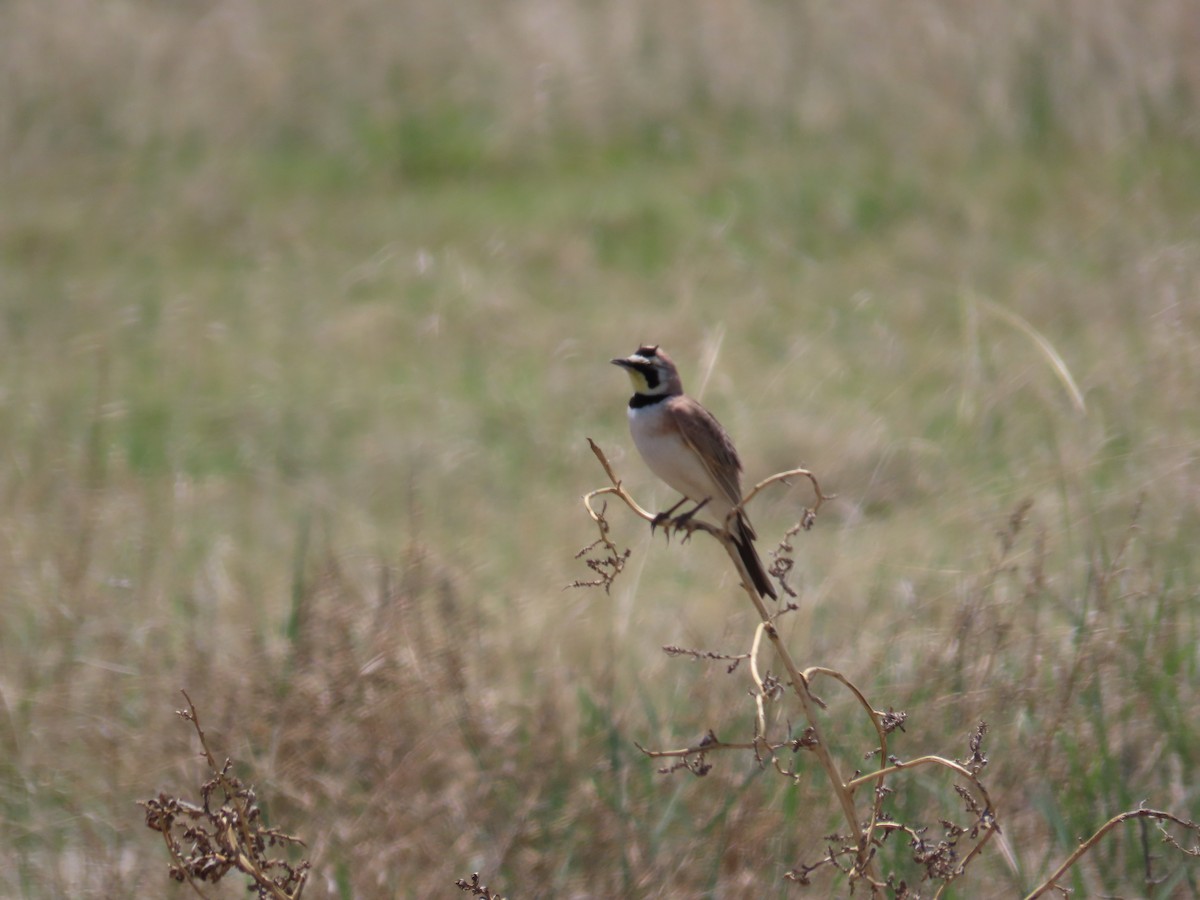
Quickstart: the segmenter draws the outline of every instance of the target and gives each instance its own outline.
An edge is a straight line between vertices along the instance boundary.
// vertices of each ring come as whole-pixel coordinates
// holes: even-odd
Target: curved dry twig
[[[717,750],[755,750],[755,742],[727,742],[711,737],[711,733],[696,745],[683,748],[668,750],[654,750],[643,746],[635,740],[634,745],[641,753],[650,758],[673,758],[686,757]]]
[[[907,760],[893,762],[879,769],[856,777],[847,784],[852,790],[868,783],[878,781],[898,771],[919,768],[932,765],[947,768],[969,781],[979,790],[987,808],[993,808],[989,795],[977,776],[957,762],[935,755],[929,755]]]
[[[1110,831],[1123,822],[1139,818],[1153,819],[1162,822],[1170,822],[1200,834],[1200,824],[1163,811],[1143,807],[1121,813],[1112,817],[1092,835],[1081,843],[1054,872],[1026,896],[1025,900],[1033,900],[1044,895],[1051,890],[1058,889],[1057,881],[1104,837]],[[1181,847],[1177,842],[1171,841],[1186,854],[1200,856],[1200,846],[1194,850]]]
[[[836,680],[849,690],[866,712],[876,730],[880,743],[881,758],[887,759],[887,744],[886,731],[882,724],[884,714],[874,709],[860,689],[841,672],[821,666],[814,666],[804,670],[803,675],[807,682],[811,682],[813,676],[820,675]]]
[[[815,676],[820,675],[837,681],[849,690],[866,713],[876,731],[879,744],[879,763],[881,768],[874,774],[878,775],[886,765],[889,757],[887,745],[887,733],[882,723],[882,714],[877,711],[857,686],[844,676],[841,672],[823,667],[810,667],[804,671],[805,678],[810,681]],[[882,805],[885,796],[883,791],[877,789],[873,794],[870,817],[862,832],[868,844],[873,841],[875,832],[883,815]],[[846,786],[852,796],[861,779],[852,779]]]
[[[627,491],[623,488],[622,483],[616,476],[606,456],[600,448],[592,439],[588,438],[588,444],[607,474],[611,483],[610,487],[601,488],[590,492],[583,498],[584,504],[594,521],[599,522],[603,517],[597,514],[592,505],[592,501],[595,497],[608,494],[614,494],[625,503],[640,517],[648,521],[654,521],[654,515],[641,507]]]
[[[814,517],[818,513],[823,503],[829,500],[836,499],[837,495],[824,495],[818,480],[813,472],[806,468],[797,468],[771,475],[756,484],[743,498],[741,502],[732,510],[734,515],[745,507],[765,488],[777,482],[786,482],[788,478],[799,477],[806,477],[811,483],[816,499],[814,506],[809,511]]]
[[[756,686],[754,697],[756,708],[755,750],[757,755],[760,744],[766,747],[766,717],[765,702],[768,695],[768,691],[758,667],[758,655],[764,630],[764,623],[760,623],[756,628],[749,656],[751,676]]]

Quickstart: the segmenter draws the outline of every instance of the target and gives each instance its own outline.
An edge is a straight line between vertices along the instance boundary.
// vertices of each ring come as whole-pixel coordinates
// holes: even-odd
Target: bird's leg
[[[666,511],[657,513],[651,521],[651,529],[652,535],[657,527],[668,523],[675,511],[687,502],[688,498],[684,496],[676,504]],[[670,527],[664,529],[669,543],[670,531]]]
[[[693,529],[691,525],[691,521],[696,514],[712,499],[708,497],[696,505],[693,509],[686,513],[682,514],[671,523],[671,527],[677,532],[681,530],[687,532],[684,539],[685,543],[691,536]]]

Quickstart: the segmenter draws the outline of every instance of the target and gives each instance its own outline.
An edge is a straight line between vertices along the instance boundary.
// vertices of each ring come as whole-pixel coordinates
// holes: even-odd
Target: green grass
[[[917,724],[900,753],[949,752],[977,717],[990,720],[1002,814],[1030,876],[1105,817],[1150,796],[1186,813],[1195,756],[1185,735],[1197,671],[1194,575],[1179,496],[1193,481],[1186,461],[1197,419],[1182,401],[1195,381],[1188,329],[1159,329],[1156,318],[1192,315],[1169,300],[1186,268],[1155,269],[1188,228],[1143,196],[1148,221],[1126,221],[1128,253],[1104,257],[1111,218],[1078,235],[1077,205],[1117,210],[1155,184],[1125,184],[1126,161],[1024,159],[1035,184],[1055,176],[1067,193],[1010,205],[1019,159],[974,164],[934,186],[931,172],[881,172],[818,150],[804,167],[829,176],[799,196],[764,187],[802,180],[784,149],[765,145],[718,167],[660,160],[544,169],[537,176],[431,183],[410,197],[383,179],[329,193],[268,185],[240,222],[192,220],[165,175],[162,236],[132,255],[117,250],[144,200],[139,187],[57,242],[53,266],[10,254],[24,291],[9,295],[6,362],[10,599],[4,619],[14,754],[4,806],[18,872],[81,852],[123,886],[155,883],[161,863],[127,802],[178,778],[162,768],[186,757],[168,716],[175,687],[189,686],[299,832],[355,831],[383,778],[437,806],[444,791],[462,798],[459,868],[490,867],[518,893],[587,884],[626,894],[721,889],[726,869],[674,870],[708,846],[742,859],[744,815],[774,823],[795,799],[741,762],[720,762],[734,794],[655,778],[630,741],[682,744],[738,707],[738,682],[654,657],[660,643],[742,648],[750,625],[725,611],[733,592],[702,589],[722,565],[699,544],[666,550],[618,518],[641,573],[611,597],[558,592],[581,572],[570,556],[590,535],[576,497],[600,480],[582,438],[596,436],[640,490],[651,487],[622,430],[623,386],[604,361],[639,339],[668,339],[694,382],[706,348],[722,340],[706,398],[741,439],[753,476],[803,461],[842,497],[800,550],[805,625],[793,634],[799,652],[864,680],[877,703],[907,707]],[[387,721],[408,719],[412,745],[341,773],[323,754],[288,762],[269,749],[296,721],[279,717],[311,651],[336,657],[317,672],[342,700],[306,713],[312,729],[363,728],[354,673],[372,657],[368,621],[401,600],[442,618],[433,637],[400,625],[381,652],[399,679],[413,665],[434,719],[397,707],[360,739],[396,743]],[[1047,585],[1021,594],[986,569],[993,529],[1027,495],[1045,546]],[[321,863],[357,885],[376,864],[403,882],[437,883],[439,872],[415,850],[366,861],[361,838],[322,838]],[[1028,338],[974,305],[976,294],[1014,310],[1053,342],[1081,383],[1091,409],[1081,418]],[[323,602],[319,566],[400,577],[420,557],[446,584],[381,597],[340,586]],[[1094,605],[1095,570],[1144,495],[1131,588]],[[806,821],[790,813],[762,857],[744,861],[767,886],[805,850]],[[41,183],[17,193],[21,242],[42,246],[59,197]],[[1081,883],[1114,889],[1139,870],[1134,851],[1125,866],[1103,854]],[[336,800],[287,797],[289,782],[353,776]],[[450,744],[426,760],[443,785],[397,774],[420,744]],[[768,535],[796,515],[798,498],[772,498],[758,515]],[[444,652],[458,655],[460,700],[426,669]],[[537,772],[532,798],[496,785]],[[985,237],[958,226],[978,214],[998,220]],[[577,703],[608,683],[575,717],[537,709]],[[1027,741],[1041,745],[1042,772],[1023,769]],[[331,621],[346,632],[325,651],[298,649],[329,638]],[[1063,668],[1081,657],[1075,690],[1062,688]],[[47,771],[43,741],[67,748]],[[132,872],[118,868],[127,847],[141,860]],[[735,734],[748,727],[744,711],[723,726]],[[76,885],[60,863],[51,885]],[[110,836],[80,834],[80,816]]]
[[[308,840],[317,873],[306,897],[439,896],[474,869],[510,897],[790,896],[781,874],[820,855],[838,812],[815,767],[793,784],[730,754],[705,778],[661,774],[632,745],[681,747],[707,732],[744,741],[753,723],[746,670],[663,657],[663,644],[744,653],[754,630],[723,557],[701,539],[668,546],[616,511],[613,535],[634,554],[612,594],[560,589],[589,572],[572,556],[595,536],[578,498],[604,481],[584,439],[596,438],[646,507],[672,501],[634,456],[623,416],[628,384],[606,361],[643,341],[662,341],[739,443],[751,479],[807,464],[838,497],[796,546],[801,610],[783,628],[799,661],[842,669],[877,705],[909,711],[894,753],[961,755],[978,720],[990,723],[986,775],[1020,874],[989,850],[958,896],[1018,896],[1109,816],[1142,802],[1196,819],[1200,624],[1196,449],[1200,444],[1200,257],[1195,137],[1163,111],[1194,111],[1181,62],[1179,91],[1154,95],[1144,60],[1155,46],[1130,41],[1119,88],[1075,104],[1063,87],[1087,79],[1093,56],[1067,64],[1007,32],[976,45],[979,79],[946,55],[919,62],[882,34],[861,35],[893,76],[859,70],[815,38],[802,97],[775,92],[797,74],[768,48],[789,11],[766,3],[735,29],[715,27],[727,66],[707,69],[701,31],[671,41],[648,19],[638,51],[586,45],[592,79],[553,69],[540,119],[525,108],[530,33],[491,12],[454,79],[390,26],[432,22],[445,50],[464,37],[437,13],[369,7],[376,20],[329,15],[330,34],[360,38],[361,65],[340,69],[328,53],[297,83],[279,76],[324,37],[272,28],[238,83],[211,62],[209,103],[167,59],[176,15],[127,5],[148,34],[145,45],[81,41],[68,75],[81,90],[57,95],[34,57],[5,55],[19,103],[0,118],[7,153],[0,184],[0,892],[4,896],[160,896],[167,858],[133,801],[198,783],[191,733],[171,716],[187,687],[219,752],[235,757],[277,825]],[[1070,876],[1079,895],[1147,893],[1140,831],[1127,825]],[[1200,874],[1149,829],[1159,896],[1196,896]],[[772,491],[753,511],[767,550],[810,500],[802,489]],[[840,760],[857,769],[871,737],[843,698],[829,691]],[[921,776],[895,811],[958,810],[950,784]],[[69,39],[67,27],[21,2],[2,12],[51,47]],[[1081,415],[1029,329],[1053,345],[1087,401]],[[626,65],[659,72],[660,93],[626,85]],[[808,23],[825,39],[858,33],[833,17]],[[163,78],[129,83],[124,53]],[[914,879],[898,840],[884,861]],[[971,100],[991,72],[994,106]],[[822,78],[839,102],[819,116]],[[1008,518],[1027,499],[1034,502],[1018,529]]]

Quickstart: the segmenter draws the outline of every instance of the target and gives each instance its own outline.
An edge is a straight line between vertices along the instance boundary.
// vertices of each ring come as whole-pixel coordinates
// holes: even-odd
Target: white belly
[[[660,403],[649,406],[628,409],[631,434],[635,444],[650,470],[669,486],[696,503],[709,499],[705,509],[715,521],[722,522],[733,505],[718,485],[714,483],[705,466],[673,428],[663,428],[663,418],[667,413]]]

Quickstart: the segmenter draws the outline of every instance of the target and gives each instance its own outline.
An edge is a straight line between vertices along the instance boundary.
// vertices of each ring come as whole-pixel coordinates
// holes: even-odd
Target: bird
[[[728,521],[730,512],[742,502],[741,482],[742,464],[731,438],[712,413],[685,392],[675,363],[659,345],[644,344],[628,357],[611,359],[611,363],[626,370],[635,389],[626,409],[632,438],[645,463],[658,478],[698,506],[682,518],[689,518],[704,506],[727,529],[758,595],[778,598],[753,543],[757,535],[744,510],[739,509],[732,522]],[[667,513],[655,518],[656,524],[666,518]]]

